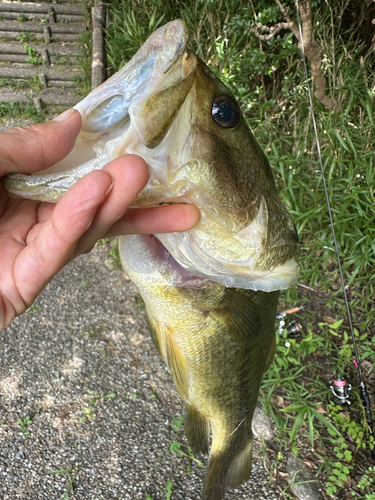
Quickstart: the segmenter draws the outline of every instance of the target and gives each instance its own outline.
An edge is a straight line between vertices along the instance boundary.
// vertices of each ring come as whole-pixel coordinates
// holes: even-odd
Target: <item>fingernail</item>
[[[105,193],[105,196],[106,198],[112,189],[114,185],[114,180],[111,176],[112,181],[111,184]]]
[[[55,117],[52,121],[64,121],[68,119],[75,111],[75,109],[73,108],[71,108],[67,110]]]

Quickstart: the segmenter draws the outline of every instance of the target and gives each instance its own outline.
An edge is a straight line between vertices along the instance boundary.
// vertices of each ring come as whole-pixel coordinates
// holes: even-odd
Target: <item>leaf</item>
[[[339,320],[334,322],[336,323],[331,324],[330,327],[332,329],[336,330],[340,327],[343,322],[343,319]]]
[[[109,394],[104,396],[103,399],[110,398],[115,398],[117,394],[115,393],[111,393]]]
[[[166,500],[170,500],[172,495],[172,492],[173,482],[169,479],[166,484]]]
[[[341,435],[339,431],[334,427],[330,421],[317,411],[315,409],[311,409],[312,414],[322,423],[327,427],[327,429],[331,435]]]
[[[304,421],[305,413],[306,415],[306,410],[304,409],[297,416],[289,436],[290,441],[294,441],[295,436],[299,428],[300,428]]]

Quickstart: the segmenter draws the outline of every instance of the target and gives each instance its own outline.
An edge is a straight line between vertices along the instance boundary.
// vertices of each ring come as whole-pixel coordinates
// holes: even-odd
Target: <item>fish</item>
[[[274,324],[279,293],[297,281],[299,274],[298,257],[299,249],[298,236],[293,222],[278,194],[269,162],[246,123],[236,100],[230,91],[199,57],[188,48],[189,30],[184,20],[177,19],[157,29],[125,66],[75,106],[82,115],[82,128],[72,151],[63,161],[36,175],[11,174],[2,179],[4,187],[12,196],[55,202],[80,178],[121,155],[129,153],[141,156],[149,164],[150,180],[131,205],[135,208],[159,205],[165,203],[193,203],[201,210],[201,220],[195,227],[185,232],[150,235],[129,235],[120,237],[120,257],[125,272],[137,287],[145,303],[147,321],[152,339],[160,355],[165,362],[184,403],[184,429],[193,452],[208,456],[202,500],[222,500],[228,487],[236,487],[250,478],[253,441],[251,424],[263,375],[272,361],[275,350]]]

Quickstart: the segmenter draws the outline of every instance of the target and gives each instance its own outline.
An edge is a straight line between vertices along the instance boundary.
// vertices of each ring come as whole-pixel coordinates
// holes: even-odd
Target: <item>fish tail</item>
[[[246,429],[245,424],[241,430],[241,424],[234,434],[228,436],[224,443],[215,443],[215,431],[213,427],[212,446],[212,450],[208,465],[202,499],[205,500],[223,500],[226,487],[236,487],[249,478],[251,473],[251,467],[253,443],[253,438],[251,429]]]
[[[208,419],[199,413],[197,409],[187,403],[185,404],[184,421],[184,429],[193,452],[199,454],[207,454],[209,447],[209,440],[210,436]]]

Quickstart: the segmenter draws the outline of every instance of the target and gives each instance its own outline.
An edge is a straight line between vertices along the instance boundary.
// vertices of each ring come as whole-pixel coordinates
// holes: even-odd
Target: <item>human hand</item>
[[[50,280],[69,262],[79,255],[90,251],[98,239],[116,235],[140,233],[150,234],[188,230],[199,221],[199,211],[194,205],[172,205],[143,209],[128,209],[135,196],[148,182],[148,170],[145,162],[139,156],[129,155],[114,160],[101,170],[91,172],[75,184],[56,204],[22,199],[10,198],[0,184],[0,329],[5,327],[16,317],[27,309]],[[81,126],[81,117],[77,111],[71,110],[49,122],[24,128],[16,128],[0,133],[0,178],[7,173],[14,172],[26,174],[45,169],[63,159],[72,149]]]

